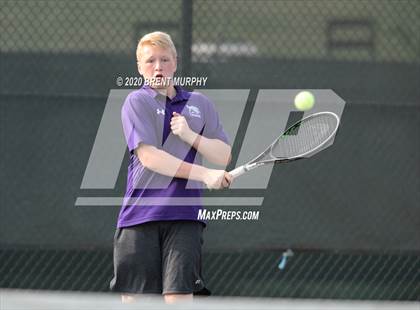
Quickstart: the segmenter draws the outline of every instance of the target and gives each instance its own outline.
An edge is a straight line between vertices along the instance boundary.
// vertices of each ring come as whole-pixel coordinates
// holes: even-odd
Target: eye
[[[151,63],[155,60],[152,59],[148,59],[147,61],[146,59],[146,63]]]
[[[163,58],[162,61],[164,62],[168,62],[169,60],[169,58]]]

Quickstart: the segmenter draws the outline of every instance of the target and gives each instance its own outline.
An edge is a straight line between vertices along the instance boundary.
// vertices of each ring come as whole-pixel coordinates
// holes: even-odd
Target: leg
[[[134,296],[136,295],[130,294],[125,294],[121,295],[121,300],[123,304],[128,304],[133,303],[138,299]]]
[[[195,221],[168,221],[162,224],[162,253],[163,291],[166,303],[181,301],[190,301],[193,297],[193,293],[204,290],[204,282],[201,276],[201,253],[203,225]]]
[[[110,283],[110,287],[112,291],[121,293],[121,301],[124,303],[132,303],[136,301],[140,294],[162,294],[161,265],[161,254],[159,242],[159,231],[157,223],[146,223],[139,225],[125,228],[117,230],[114,240],[114,277]]]
[[[193,294],[165,294],[164,297],[166,303],[169,304],[179,303],[192,302],[193,298]]]

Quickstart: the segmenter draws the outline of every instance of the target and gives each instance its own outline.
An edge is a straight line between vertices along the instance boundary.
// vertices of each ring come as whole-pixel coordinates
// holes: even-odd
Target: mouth
[[[169,78],[165,76],[161,73],[158,73],[152,76],[154,77],[151,79],[151,83],[157,86],[163,86],[165,87],[170,85],[170,78]]]
[[[155,85],[166,86],[170,85],[169,84],[169,79],[162,74],[158,73],[160,74],[155,74],[153,78],[154,82]]]

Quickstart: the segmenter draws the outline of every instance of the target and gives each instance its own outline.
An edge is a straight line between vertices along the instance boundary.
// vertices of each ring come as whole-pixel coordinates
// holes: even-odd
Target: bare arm
[[[181,160],[170,154],[153,146],[145,144],[141,144],[135,151],[141,162],[146,168],[163,175],[199,181],[205,183],[208,188],[214,189],[229,186],[231,179],[230,175],[223,170],[208,169],[208,168],[198,165],[189,163]]]
[[[202,155],[209,161],[215,164],[225,167],[227,166],[231,159],[231,147],[224,142],[218,139],[210,139],[200,135],[196,133],[190,129],[186,120],[183,116],[179,114],[174,112],[174,115],[171,121],[171,129],[174,134],[177,135],[184,141],[193,147]]]
[[[225,167],[228,165],[231,160],[231,147],[223,141],[216,139],[210,139],[200,135],[196,133],[194,133],[187,142],[189,144],[192,146],[209,161],[215,164]]]

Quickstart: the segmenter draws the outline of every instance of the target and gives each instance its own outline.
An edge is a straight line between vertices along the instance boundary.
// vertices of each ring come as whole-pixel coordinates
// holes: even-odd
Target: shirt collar
[[[179,86],[174,86],[176,90],[176,94],[174,98],[171,99],[171,102],[174,103],[181,101],[183,101],[188,100],[190,96],[189,92],[186,91]],[[160,93],[152,88],[148,85],[143,85],[142,88],[143,89],[151,96],[156,99],[159,99],[157,98],[160,94],[163,97]]]

